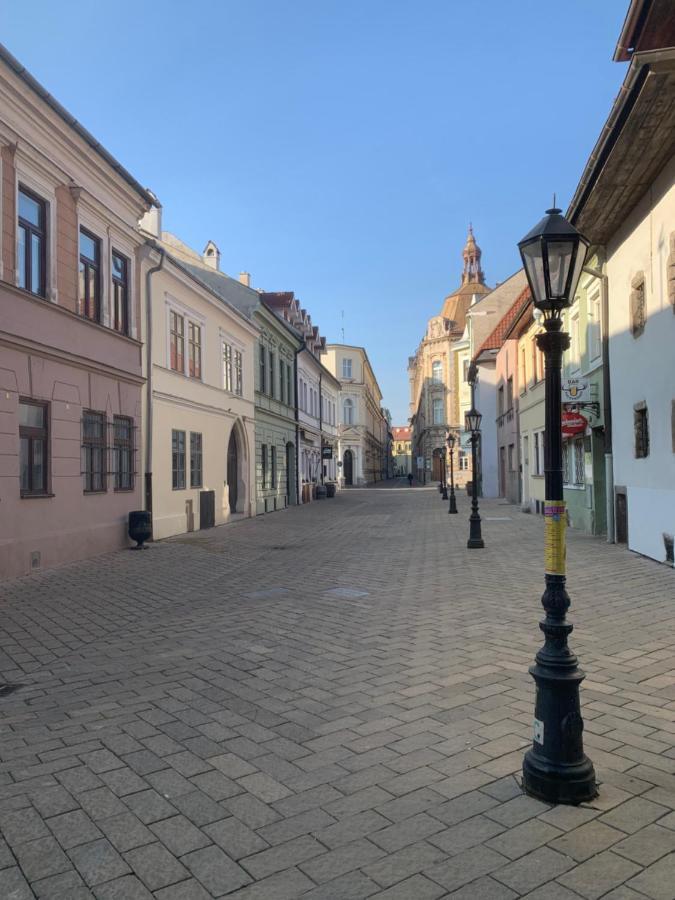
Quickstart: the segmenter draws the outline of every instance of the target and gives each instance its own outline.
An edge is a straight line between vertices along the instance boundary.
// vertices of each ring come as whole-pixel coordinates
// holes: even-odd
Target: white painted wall
[[[482,487],[483,496],[489,498],[499,497],[498,468],[498,447],[496,421],[497,413],[496,372],[496,363],[494,359],[487,362],[479,364],[479,376],[476,384],[475,399],[476,407],[482,415],[481,436],[482,453],[481,457]]]
[[[627,488],[629,548],[660,561],[665,559],[663,534],[675,535],[675,454],[672,441],[672,403],[675,398],[675,315],[668,296],[668,258],[675,228],[675,161],[673,157],[607,247],[607,269],[609,289],[609,341],[613,423],[614,483]],[[630,303],[631,281],[640,270],[645,274],[646,322],[644,333],[635,339],[630,332]],[[645,401],[648,409],[650,450],[648,458],[636,459],[634,452],[634,404]]]

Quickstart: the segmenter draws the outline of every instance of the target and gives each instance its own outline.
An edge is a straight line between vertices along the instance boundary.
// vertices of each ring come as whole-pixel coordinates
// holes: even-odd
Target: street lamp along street
[[[568,645],[568,637],[574,627],[565,619],[570,602],[566,589],[566,514],[563,490],[561,410],[561,370],[563,353],[570,345],[569,335],[562,331],[562,311],[571,305],[590,244],[562,215],[560,208],[546,210],[546,215],[518,244],[535,307],[543,314],[544,332],[537,335],[536,341],[545,358],[545,426],[544,449],[545,498],[544,509],[545,539],[545,590],[541,600],[546,616],[539,624],[546,640],[529,671],[536,683],[536,701],[533,744],[523,761],[523,787],[527,793],[549,802],[576,804],[593,799],[598,793],[593,764],[584,753],[579,688],[584,675]]]
[[[453,432],[449,431],[447,435],[446,442],[449,450],[450,464],[450,492],[448,514],[456,514],[457,512],[456,500],[454,486],[454,447],[456,438]]]
[[[472,363],[473,368],[470,367],[470,375],[469,379],[472,391],[472,408],[465,413],[465,429],[471,432],[472,460],[472,495],[471,512],[469,521],[470,525],[469,538],[467,542],[467,549],[481,549],[485,547],[481,531],[481,521],[478,509],[478,475],[477,448],[480,432],[480,427],[482,420],[482,416],[475,407],[473,400],[475,393],[476,371],[476,365]]]

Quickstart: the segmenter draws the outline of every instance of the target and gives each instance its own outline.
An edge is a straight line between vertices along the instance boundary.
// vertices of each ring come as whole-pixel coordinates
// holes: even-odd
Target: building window
[[[101,243],[99,239],[84,228],[80,228],[79,245],[79,288],[80,310],[81,314],[92,321],[99,322],[101,313],[100,292],[100,273]]]
[[[279,359],[279,399],[281,403],[285,402],[284,394],[286,381],[285,380],[285,364],[283,360]]]
[[[39,296],[46,297],[46,202],[20,185],[18,195],[18,286]]]
[[[342,375],[343,379],[352,379],[352,358],[343,358],[342,363]]]
[[[538,432],[534,432],[534,475],[544,475],[544,434],[543,430]]]
[[[88,493],[104,492],[106,488],[106,470],[105,466],[106,446],[106,418],[105,413],[92,411],[84,411],[82,422],[83,439],[82,443],[83,457],[84,491]]]
[[[579,316],[577,311],[570,319],[570,342],[569,361],[570,371],[579,371],[581,364],[579,321]]]
[[[504,387],[505,386],[501,385],[498,390],[497,401],[497,409],[498,417],[501,417],[504,413]]]
[[[274,355],[272,351],[273,350],[269,350],[268,361],[269,359],[269,396],[274,399],[275,396],[275,376]]]
[[[201,327],[193,322],[188,322],[188,368],[189,376],[194,378],[201,379]]]
[[[432,364],[432,382],[435,384],[442,384],[443,382],[442,362],[439,360],[435,360]]]
[[[132,418],[121,416],[113,416],[113,457],[114,491],[128,491],[133,489],[134,483],[134,427]]]
[[[343,421],[345,425],[354,425],[354,403],[350,398],[346,398],[343,403]]]
[[[270,449],[270,453],[271,459],[270,458],[271,468],[271,478],[270,487],[275,490],[277,486],[277,469],[276,450],[276,446],[272,445]]]
[[[184,347],[185,343],[184,328],[184,317],[170,309],[170,366],[172,370],[184,373]]]
[[[261,393],[265,393],[266,389],[266,350],[262,343],[259,347],[259,389]]]
[[[232,392],[233,386],[233,370],[232,349],[231,345],[223,342],[223,386],[225,391]]]
[[[186,435],[185,431],[179,430],[172,430],[172,488],[175,490],[185,489],[186,483]]]
[[[600,357],[602,348],[601,339],[601,302],[599,294],[596,293],[589,301],[588,324],[588,339],[589,359],[594,360]]]
[[[644,332],[646,319],[645,277],[643,272],[638,272],[631,281],[630,306],[630,329],[633,337],[637,338]]]
[[[464,383],[468,383],[469,372],[470,362],[467,358],[463,362],[463,379]]]
[[[190,484],[191,488],[198,488],[202,487],[202,433],[190,432]]]
[[[129,264],[126,258],[113,249],[112,254],[112,327],[117,331],[123,334],[129,334],[128,286]]]
[[[262,444],[261,449],[261,486],[264,490],[266,488],[267,474],[267,446]]]
[[[433,424],[437,425],[439,424],[443,424],[443,402],[441,398],[434,398],[432,402],[432,410]]]
[[[20,400],[19,405],[20,478],[20,496],[47,495],[48,465],[48,404],[25,400]]]
[[[506,410],[508,411],[513,408],[513,378],[511,375],[507,380],[506,403]]]
[[[292,383],[292,370],[289,364],[286,371],[287,379],[287,402],[289,406],[294,406],[293,388]]]
[[[514,460],[515,452],[515,445],[511,443],[508,447],[508,469],[511,473],[515,471],[515,458]]]
[[[234,350],[234,370],[235,374],[234,381],[234,393],[241,396],[243,392],[243,363],[242,352],[238,350]]]
[[[469,463],[469,454],[465,451],[459,448],[458,455],[458,466],[460,471],[467,471]]]
[[[303,408],[306,412],[308,411],[307,388],[307,384],[303,382],[302,386],[303,390],[303,398],[302,396],[303,404]]]
[[[645,402],[634,405],[634,424],[635,458],[645,458],[649,456],[649,436],[648,413],[647,406]]]
[[[584,437],[580,437],[575,439],[573,443],[574,447],[574,484],[578,486],[585,484],[585,462]]]

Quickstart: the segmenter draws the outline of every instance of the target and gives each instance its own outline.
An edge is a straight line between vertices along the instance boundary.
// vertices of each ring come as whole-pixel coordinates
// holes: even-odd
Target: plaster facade
[[[0,58],[0,197],[1,235],[0,276],[0,577],[12,577],[127,546],[128,512],[142,506],[141,484],[137,472],[143,379],[139,325],[140,293],[137,220],[155,200],[84,129],[34,82],[19,63],[3,50]],[[84,239],[94,258],[83,263]]]

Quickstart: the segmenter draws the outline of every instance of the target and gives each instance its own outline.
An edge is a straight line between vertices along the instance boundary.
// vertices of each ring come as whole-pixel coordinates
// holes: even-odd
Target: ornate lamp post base
[[[451,491],[449,501],[449,505],[448,514],[456,514],[458,513],[455,494],[453,488]]]
[[[523,789],[530,795],[548,803],[577,805],[593,800],[598,794],[593,764],[585,755],[581,763],[551,766],[548,760],[539,756],[535,751],[531,750],[526,753],[523,764]]]

